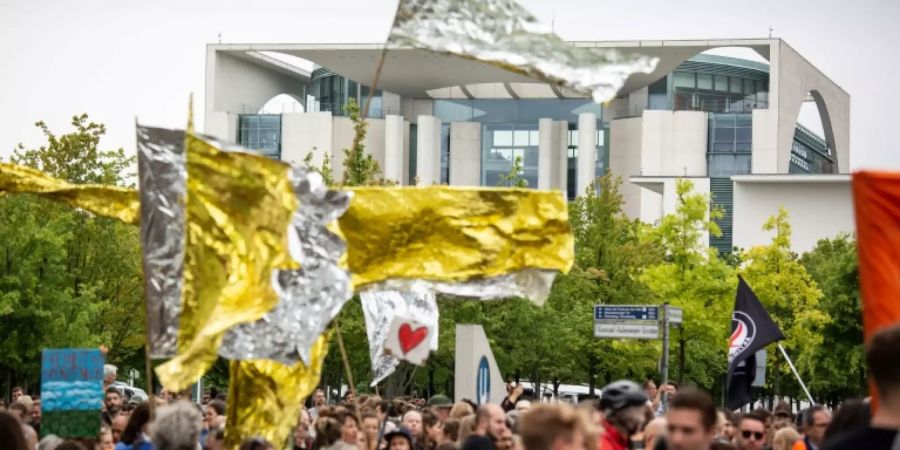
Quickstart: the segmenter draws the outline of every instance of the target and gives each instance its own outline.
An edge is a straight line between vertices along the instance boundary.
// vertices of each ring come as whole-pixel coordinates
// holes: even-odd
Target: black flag
[[[750,389],[756,372],[755,367],[755,353],[771,343],[785,338],[782,332],[771,318],[757,297],[740,275],[732,321],[731,335],[729,340],[728,353],[728,366],[726,406],[730,409],[734,410],[751,401]]]

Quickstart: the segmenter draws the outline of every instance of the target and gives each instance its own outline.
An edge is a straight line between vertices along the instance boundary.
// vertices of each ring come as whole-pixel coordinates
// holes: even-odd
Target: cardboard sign
[[[400,359],[423,366],[431,350],[431,344],[434,328],[406,317],[396,316],[391,323],[389,332],[385,342],[385,353]]]
[[[41,380],[41,437],[53,434],[63,438],[96,437],[101,425],[101,411],[103,399],[103,371],[104,359],[100,349],[44,349],[42,353]]]

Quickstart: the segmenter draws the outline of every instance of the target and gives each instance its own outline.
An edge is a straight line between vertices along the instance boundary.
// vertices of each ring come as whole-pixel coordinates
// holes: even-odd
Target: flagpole
[[[816,404],[805,384],[799,375],[791,359],[781,344],[777,343],[779,349],[787,361],[791,369],[809,400],[812,406]]]

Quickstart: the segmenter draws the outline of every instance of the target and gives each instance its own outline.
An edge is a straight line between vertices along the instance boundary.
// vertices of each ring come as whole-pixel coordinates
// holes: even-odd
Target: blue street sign
[[[595,320],[636,320],[659,321],[658,306],[624,306],[596,305],[594,311]]]
[[[481,357],[477,371],[476,382],[476,401],[478,405],[489,403],[490,399],[490,367],[486,355]]]

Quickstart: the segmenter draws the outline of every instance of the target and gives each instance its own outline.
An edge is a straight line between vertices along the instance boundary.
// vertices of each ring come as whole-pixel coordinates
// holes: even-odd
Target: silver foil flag
[[[473,59],[552,83],[565,86],[592,97],[595,102],[604,102],[614,97],[629,75],[637,72],[650,73],[655,67],[658,59],[640,55],[625,55],[612,49],[576,47],[541,26],[530,13],[513,0],[400,0],[397,13],[388,41],[389,48],[419,48]]]
[[[229,359],[270,359],[291,365],[302,359],[304,363],[310,364],[310,350],[318,338],[352,295],[349,273],[337,264],[346,250],[346,243],[325,227],[344,213],[349,205],[352,193],[327,189],[320,174],[298,167],[292,167],[291,180],[300,205],[293,215],[291,228],[288,232],[291,254],[302,266],[297,270],[278,270],[273,273],[273,286],[280,299],[278,306],[258,321],[234,326],[224,337],[218,354]]]
[[[402,316],[423,324],[427,324],[432,331],[429,344],[432,351],[437,350],[438,346],[438,323],[439,316],[436,297],[433,293],[425,293],[419,294],[410,292],[366,290],[360,293],[360,297],[365,320],[373,371],[373,379],[371,386],[375,385],[394,372],[401,360],[384,352],[385,344],[390,330],[390,326],[395,317]]]
[[[159,359],[172,357],[176,354],[183,277],[185,222],[186,164],[184,149],[184,131],[144,127],[137,124],[137,154],[138,158],[141,208],[141,238],[143,249],[143,265],[145,277],[146,311],[150,357]]]
[[[436,294],[467,299],[489,300],[516,297],[528,298],[538,306],[542,306],[549,295],[557,271],[534,269],[524,269],[503,275],[458,281],[440,281],[421,279],[392,278],[369,285],[365,290],[378,291],[397,291],[422,296],[429,294]]]

